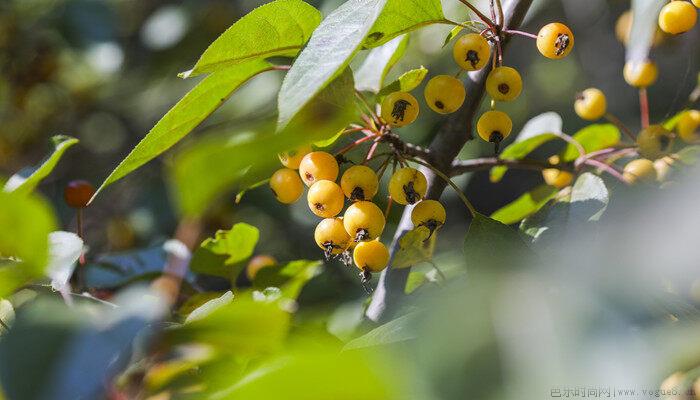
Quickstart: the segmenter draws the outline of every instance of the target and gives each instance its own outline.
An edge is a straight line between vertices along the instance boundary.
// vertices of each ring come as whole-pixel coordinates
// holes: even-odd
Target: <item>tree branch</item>
[[[514,159],[500,159],[493,156],[488,158],[482,158],[467,160],[455,160],[452,164],[452,172],[451,176],[456,176],[471,172],[485,170],[498,166],[505,166],[512,169],[521,169],[539,171],[551,168],[572,171],[573,169],[565,164],[554,164],[544,161],[525,159],[516,160]]]
[[[489,66],[480,71],[469,74],[467,81],[467,91],[470,95],[460,110],[450,116],[438,131],[428,150],[429,163],[447,176],[452,175],[452,164],[466,142],[472,138],[473,121],[484,97],[486,79],[491,67]],[[410,268],[394,269],[390,266],[382,272],[371,302],[366,313],[367,318],[376,322],[384,321],[392,317],[398,306],[403,295]],[[504,7],[505,20],[504,25],[518,30],[533,0],[510,0]],[[430,199],[439,199],[447,184],[432,171],[424,167],[420,168],[428,180],[429,188],[426,197]],[[390,251],[392,260],[399,248],[398,241],[404,234],[412,229],[410,214],[412,207],[406,207],[392,243]]]

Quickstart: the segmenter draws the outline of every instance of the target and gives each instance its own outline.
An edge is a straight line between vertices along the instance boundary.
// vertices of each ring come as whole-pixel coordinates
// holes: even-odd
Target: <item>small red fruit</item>
[[[73,208],[82,208],[87,207],[88,203],[95,193],[95,189],[88,181],[82,180],[74,180],[67,184],[64,190],[64,198],[66,203]]]

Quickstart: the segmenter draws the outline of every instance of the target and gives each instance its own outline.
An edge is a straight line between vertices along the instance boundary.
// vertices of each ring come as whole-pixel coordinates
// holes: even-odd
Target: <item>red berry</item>
[[[95,193],[95,188],[88,182],[84,180],[75,180],[68,183],[64,190],[64,197],[65,201],[70,207],[77,208],[82,208],[86,207],[88,203]]]

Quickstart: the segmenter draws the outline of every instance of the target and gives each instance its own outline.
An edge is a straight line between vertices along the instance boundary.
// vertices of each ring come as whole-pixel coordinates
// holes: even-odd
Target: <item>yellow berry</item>
[[[334,217],[342,211],[344,204],[344,196],[340,186],[334,182],[326,180],[319,180],[310,187],[307,196],[308,203],[309,207],[314,214],[322,218],[327,218]]]
[[[642,183],[651,183],[657,180],[657,173],[653,162],[647,159],[637,159],[630,162],[624,167],[623,176],[627,182],[631,184]]]
[[[500,111],[492,110],[484,113],[477,122],[477,132],[482,139],[488,142],[499,143],[507,137],[509,136],[512,130],[512,122],[509,116],[505,113]]]
[[[351,239],[345,229],[341,218],[326,218],[319,223],[315,229],[314,234],[314,238],[318,246],[325,251],[327,256],[340,254],[346,250],[350,245]]]
[[[360,270],[374,272],[381,272],[388,264],[390,255],[388,250],[384,244],[377,240],[373,240],[360,243],[358,243],[353,252],[353,259],[356,265]]]
[[[389,184],[389,194],[396,203],[403,205],[414,204],[422,199],[425,195],[427,191],[427,181],[423,173],[414,168],[406,167],[398,170],[392,175]]]
[[[310,145],[305,145],[294,149],[277,154],[281,163],[286,167],[292,169],[298,169],[300,165],[301,161],[305,155],[311,153],[312,149]]]
[[[466,89],[460,80],[454,77],[447,75],[439,75],[431,79],[427,84],[424,93],[425,100],[429,107],[434,111],[441,114],[449,114],[458,110],[462,105],[466,97]]]
[[[623,71],[623,75],[626,82],[633,87],[644,88],[650,86],[655,83],[658,77],[658,69],[655,63],[651,61],[638,62],[628,61],[625,65]]]
[[[246,270],[246,274],[249,280],[253,280],[258,272],[263,268],[270,267],[278,265],[277,261],[274,257],[267,255],[257,255],[250,259],[247,265]]]
[[[686,32],[693,28],[697,21],[697,11],[695,7],[686,1],[672,1],[663,7],[659,15],[658,20],[659,27],[666,33],[674,34],[678,34]]]
[[[547,168],[542,171],[543,177],[546,184],[557,188],[562,189],[570,185],[574,177],[572,173],[555,168]],[[553,156],[548,159],[550,164],[556,165],[559,164],[559,156]]]
[[[651,125],[640,132],[637,137],[636,142],[639,147],[638,151],[643,158],[655,159],[663,155],[667,150],[673,137],[672,133],[660,125]]]
[[[416,120],[419,113],[419,106],[415,97],[409,93],[405,92],[395,92],[386,96],[382,102],[381,111],[381,117],[390,124],[397,127],[402,127],[411,124]]]
[[[456,41],[453,50],[453,56],[456,63],[463,69],[469,71],[481,70],[489,61],[491,53],[491,49],[489,44],[485,38],[478,34],[474,33],[470,33],[462,36]]]
[[[692,2],[696,7],[700,8],[700,0],[692,0]]]
[[[574,45],[574,37],[572,32],[566,25],[559,23],[550,23],[541,28],[537,36],[537,47],[541,54],[546,57],[552,59],[559,59],[568,55],[571,51]]]
[[[345,196],[353,201],[358,200],[371,200],[377,193],[379,184],[377,174],[369,167],[361,165],[357,165],[349,168],[342,176],[340,181],[340,185]]]
[[[288,168],[283,168],[278,170],[271,176],[269,184],[271,189],[279,202],[286,204],[290,204],[296,202],[301,196],[303,194],[304,186],[296,171]]]
[[[491,71],[488,76],[486,82],[486,90],[493,99],[499,101],[511,101],[516,99],[522,93],[522,80],[520,75],[517,70],[511,67],[504,66],[500,66]]]
[[[677,130],[680,138],[687,143],[697,143],[700,139],[700,118],[700,110],[688,110],[683,113],[678,121]]]
[[[343,222],[346,232],[350,235],[351,239],[358,242],[372,240],[379,237],[384,230],[385,222],[385,218],[383,213],[376,204],[368,201],[359,201],[352,204],[345,212],[343,218]]]
[[[339,166],[334,156],[326,152],[316,151],[307,154],[302,159],[299,166],[299,174],[304,183],[308,186],[310,186],[317,181],[324,180],[335,181],[339,173]]]
[[[414,207],[411,214],[411,220],[415,227],[423,226],[428,228],[432,232],[440,227],[445,223],[446,217],[446,213],[445,209],[439,201],[433,200],[423,200]]]
[[[574,104],[574,108],[577,115],[583,119],[591,121],[599,119],[606,114],[607,108],[606,96],[602,91],[596,88],[590,88],[585,90],[578,95]]]

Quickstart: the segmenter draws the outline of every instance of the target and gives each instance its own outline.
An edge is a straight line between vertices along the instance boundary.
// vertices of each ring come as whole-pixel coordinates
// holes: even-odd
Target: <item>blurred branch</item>
[[[456,176],[471,172],[486,170],[498,166],[505,166],[514,169],[521,169],[539,171],[550,168],[566,170],[571,170],[565,165],[559,164],[555,165],[545,161],[526,159],[516,160],[510,159],[501,159],[494,157],[482,158],[467,160],[457,160],[452,163],[452,176]]]
[[[467,91],[470,95],[459,112],[453,113],[439,129],[427,152],[428,162],[446,176],[452,176],[452,164],[467,141],[472,139],[473,120],[483,100],[485,89],[485,80],[492,68],[488,66],[482,70],[469,75],[466,83]],[[382,272],[371,302],[366,312],[366,317],[375,322],[385,321],[393,316],[403,296],[410,268],[394,269],[390,266]],[[510,0],[504,7],[505,20],[503,25],[513,29],[518,29],[531,5],[533,0]],[[404,212],[400,223],[396,231],[391,247],[391,261],[399,248],[399,239],[413,227],[410,216],[412,208],[408,206]],[[430,184],[426,198],[439,199],[447,184],[428,168],[422,167],[422,171]],[[505,37],[504,44],[508,43],[510,37]]]

